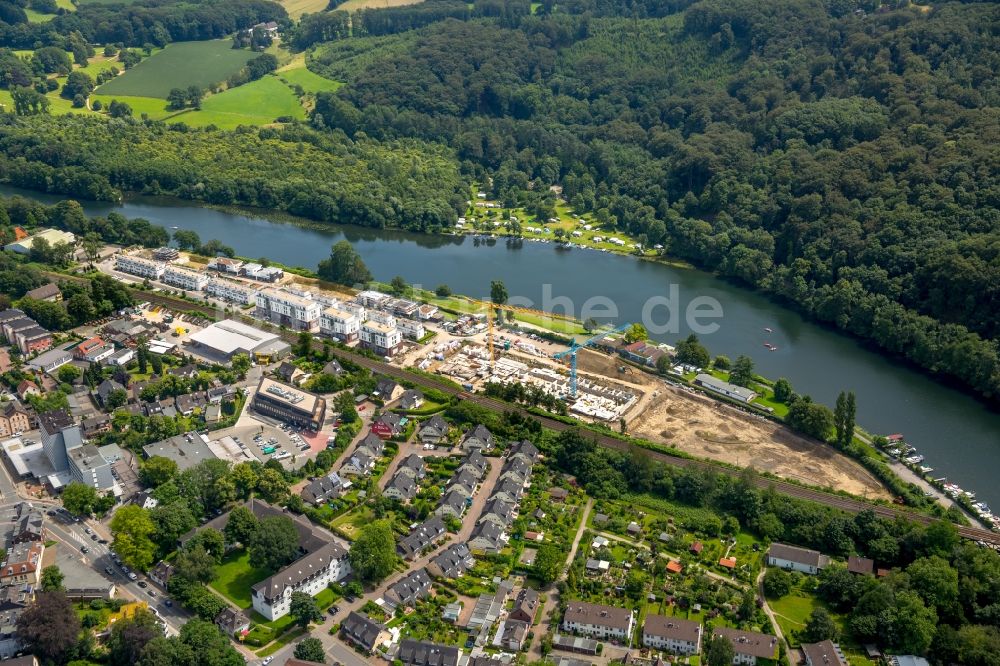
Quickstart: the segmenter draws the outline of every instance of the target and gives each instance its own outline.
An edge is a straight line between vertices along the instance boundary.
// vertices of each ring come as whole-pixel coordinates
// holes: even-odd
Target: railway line
[[[431,388],[469,401],[496,412],[513,411],[537,421],[544,427],[560,433],[575,427],[558,420],[529,412],[521,407],[484,396],[468,393],[450,384],[411,372],[348,350],[331,348],[332,354],[383,375],[407,381],[425,388]],[[925,524],[935,521],[931,517],[890,506],[872,503],[802,486],[778,479],[757,477],[756,482],[759,489],[771,488],[785,495],[818,503],[850,513],[871,509],[878,515],[888,518],[902,517]],[[136,298],[179,311],[195,313],[214,318],[218,312],[217,308],[154,292],[132,289]],[[715,462],[673,456],[640,447],[643,452],[659,462],[677,467],[731,475],[739,471]],[[958,533],[962,537],[1000,547],[1000,534],[976,527],[956,525]],[[587,431],[601,446],[626,452],[636,447],[626,441],[597,432]],[[279,329],[278,334],[289,343],[297,342],[298,332]],[[246,322],[259,327],[264,323],[244,314],[233,314]],[[87,279],[51,273],[51,278],[83,281]]]

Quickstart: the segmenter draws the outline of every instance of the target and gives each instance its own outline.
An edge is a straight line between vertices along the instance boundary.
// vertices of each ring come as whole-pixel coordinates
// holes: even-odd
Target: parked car
[[[137,583],[140,588],[145,588],[149,585],[144,581],[140,581]]]

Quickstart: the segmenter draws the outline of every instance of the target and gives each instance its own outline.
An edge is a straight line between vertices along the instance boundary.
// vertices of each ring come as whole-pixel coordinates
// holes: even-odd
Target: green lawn
[[[158,120],[164,119],[172,115],[176,115],[178,111],[168,110],[166,101],[158,98],[115,95],[107,95],[93,94],[91,98],[91,104],[98,99],[106,109],[114,99],[127,104],[132,108],[134,118],[140,118],[144,112],[149,119]]]
[[[268,75],[260,79],[206,98],[203,103],[201,110],[191,110],[176,116],[173,120],[197,127],[212,125],[225,129],[230,129],[243,125],[260,125],[275,122],[277,118],[285,116],[297,119],[304,119],[305,112],[292,90],[276,77]]]
[[[231,40],[207,40],[209,41],[181,42],[171,44],[161,51],[146,59],[120,76],[101,86],[97,91],[102,95],[120,95],[165,98],[171,89],[196,85],[202,88],[224,81],[232,74],[238,71],[256,54],[246,49],[233,49]]]
[[[48,21],[55,17],[55,14],[42,13],[30,8],[25,7],[25,12],[28,18],[29,22],[38,23]],[[69,0],[56,0],[56,6],[69,12],[76,11],[76,6]]]
[[[308,69],[303,64],[303,66],[278,72],[278,76],[290,85],[300,85],[306,93],[328,92],[333,92],[343,85],[341,82],[328,79],[317,74]]]
[[[245,549],[229,554],[217,569],[216,577],[209,586],[240,607],[247,608],[252,605],[251,594],[251,587],[269,575],[267,570],[252,567],[249,563],[249,554]]]

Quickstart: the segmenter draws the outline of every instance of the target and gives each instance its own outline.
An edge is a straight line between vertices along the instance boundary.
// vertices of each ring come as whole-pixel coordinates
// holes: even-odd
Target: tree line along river
[[[701,322],[719,324],[716,332],[698,335],[713,355],[752,356],[758,373],[770,378],[787,377],[795,390],[831,406],[841,390],[854,390],[858,400],[857,421],[868,431],[878,434],[901,432],[935,470],[933,476],[942,476],[978,494],[978,498],[1000,509],[1000,490],[993,481],[1000,466],[1000,416],[977,400],[861,345],[855,340],[812,323],[764,297],[697,270],[678,268],[625,256],[583,249],[559,250],[552,243],[492,241],[480,242],[471,237],[433,236],[346,226],[319,229],[201,207],[187,202],[137,197],[120,206],[81,201],[88,216],[104,215],[113,209],[128,217],[143,217],[172,231],[175,227],[197,232],[202,240],[218,239],[244,257],[265,257],[283,264],[314,269],[337,240],[346,238],[358,251],[376,279],[386,282],[398,274],[412,284],[432,289],[441,283],[472,297],[489,297],[491,280],[503,280],[512,299],[519,297],[535,308],[555,303],[558,310],[568,304],[576,317],[589,298],[598,297],[617,308],[616,325],[644,320],[644,308],[656,324],[667,324],[669,306],[680,313],[673,328],[650,337],[672,343],[692,332],[683,314],[693,298],[706,297],[721,305],[722,317]],[[50,204],[60,198],[0,186],[0,194],[18,194]],[[777,347],[770,352],[764,342]]]

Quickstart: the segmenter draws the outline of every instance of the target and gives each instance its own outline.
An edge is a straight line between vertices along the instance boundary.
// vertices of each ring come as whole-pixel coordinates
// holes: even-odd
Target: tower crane
[[[625,324],[609,331],[605,331],[586,340],[582,343],[578,343],[574,340],[571,346],[566,350],[553,354],[553,359],[561,359],[568,356],[570,360],[570,396],[574,398],[577,396],[577,353],[579,349],[587,347],[597,340],[601,339],[613,334],[622,332],[630,328],[631,324]]]

